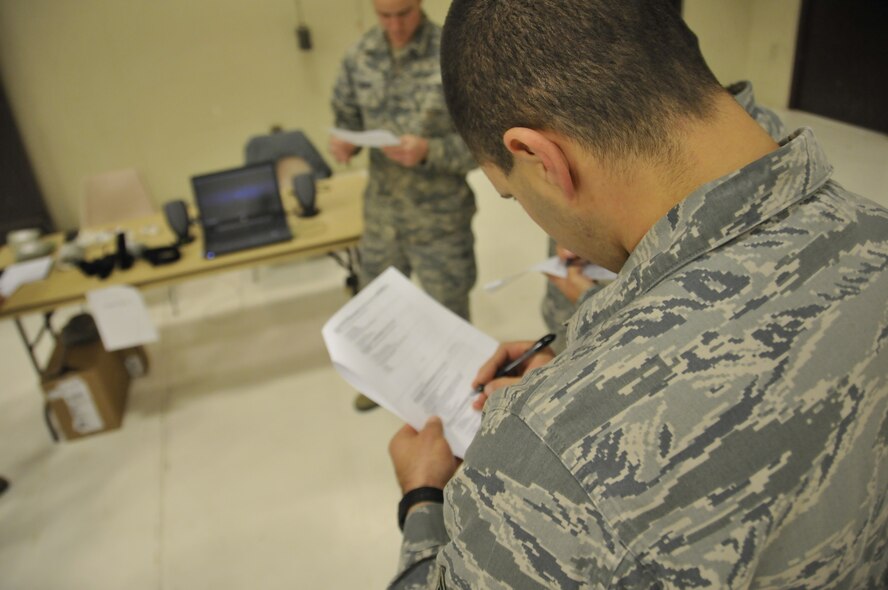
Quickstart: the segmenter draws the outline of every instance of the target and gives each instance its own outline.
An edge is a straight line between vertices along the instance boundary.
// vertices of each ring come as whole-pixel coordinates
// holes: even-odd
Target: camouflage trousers
[[[477,271],[474,250],[474,236],[470,227],[431,240],[423,236],[406,234],[389,225],[366,224],[363,236],[359,244],[359,260],[358,269],[359,289],[363,287],[390,266],[394,266],[408,277],[415,272],[424,290],[437,301],[466,320],[470,320],[469,303],[469,292],[475,283]]]

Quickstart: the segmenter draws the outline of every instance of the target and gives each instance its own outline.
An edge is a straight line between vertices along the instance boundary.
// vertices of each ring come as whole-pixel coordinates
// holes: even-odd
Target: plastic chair
[[[84,182],[84,191],[81,203],[81,228],[88,228],[106,225],[110,225],[132,219],[149,216],[155,214],[155,207],[147,189],[134,168],[101,173],[88,177]],[[178,303],[175,285],[167,286],[167,296],[173,315],[178,315]]]
[[[81,204],[81,227],[90,227],[111,224],[129,219],[151,215],[156,211],[152,200],[136,169],[125,169],[90,176],[85,180],[83,198]]]
[[[277,159],[276,166],[276,170],[278,181],[282,191],[286,191],[292,189],[292,179],[302,174],[313,171],[310,165],[305,159],[295,156],[286,156]]]

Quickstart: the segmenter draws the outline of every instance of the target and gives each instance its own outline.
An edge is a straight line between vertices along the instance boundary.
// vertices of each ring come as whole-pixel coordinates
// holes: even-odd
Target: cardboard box
[[[130,376],[120,354],[105,352],[101,342],[97,342],[71,347],[66,350],[61,346],[57,346],[51,358],[42,383],[53,424],[60,437],[69,440],[119,428],[122,423],[130,381]]]
[[[150,367],[148,356],[144,346],[137,346],[116,351],[128,372],[131,379],[135,379],[147,375]]]

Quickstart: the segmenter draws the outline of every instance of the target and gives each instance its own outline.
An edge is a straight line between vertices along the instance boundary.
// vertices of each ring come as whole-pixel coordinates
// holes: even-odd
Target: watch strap
[[[432,487],[421,487],[412,490],[404,494],[398,505],[398,521],[399,529],[403,531],[405,521],[410,508],[419,503],[426,502],[443,503],[443,489]]]

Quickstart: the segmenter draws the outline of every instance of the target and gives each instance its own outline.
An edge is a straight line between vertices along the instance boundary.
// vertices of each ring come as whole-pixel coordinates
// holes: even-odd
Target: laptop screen
[[[267,162],[233,169],[195,176],[191,179],[196,202],[200,211],[201,223],[206,227],[234,221],[244,221],[254,218],[272,215],[284,215],[274,163]]]

